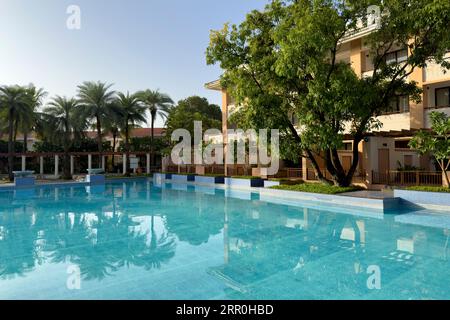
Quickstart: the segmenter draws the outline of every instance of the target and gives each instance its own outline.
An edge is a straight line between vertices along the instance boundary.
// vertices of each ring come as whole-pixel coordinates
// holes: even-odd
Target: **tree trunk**
[[[347,187],[352,184],[353,178],[359,163],[359,151],[358,147],[360,142],[362,140],[360,136],[355,136],[353,140],[352,159],[353,157],[352,164],[348,172],[345,171],[339,158],[339,155],[337,149],[328,150],[325,158],[326,162],[327,169],[333,177],[333,183],[337,186],[343,187]]]
[[[67,180],[71,180],[72,178],[70,167],[70,157],[69,153],[70,149],[70,141],[69,134],[70,136],[69,129],[67,123],[66,124],[66,128],[64,146],[64,150],[63,169],[63,179]]]
[[[450,180],[448,176],[447,171],[448,167],[445,165],[445,161],[443,160],[438,160],[439,166],[440,166],[446,182],[447,183],[447,187],[450,188]]]
[[[101,124],[100,118],[97,115],[96,120],[97,134],[98,152],[100,153],[99,156],[99,162],[101,165],[102,159],[102,141]]]
[[[117,152],[116,151],[116,145],[117,133],[114,129],[113,136],[113,153]],[[114,170],[115,165],[115,155],[113,155],[112,158],[112,165],[114,171],[115,169]]]
[[[8,172],[9,180],[12,181],[14,180],[13,169],[14,160],[14,156],[13,154],[15,150],[14,149],[14,142],[13,138],[14,134],[14,122],[13,117],[14,115],[11,109],[9,112],[9,116],[8,139]]]
[[[72,178],[71,172],[70,169],[70,160],[69,149],[68,151],[65,147],[64,153],[63,166],[63,179],[66,180],[71,180]]]
[[[25,131],[24,130],[23,137],[24,135],[23,144],[24,142],[23,148],[23,152],[26,153],[27,151],[28,134],[26,131]]]
[[[128,123],[126,123],[125,128],[125,141],[126,159],[126,171],[125,176],[129,177],[130,175],[130,160],[129,135],[129,128]]]
[[[154,128],[155,116],[152,112],[151,117],[151,138],[150,155],[150,172],[151,170],[151,169],[154,164]]]
[[[315,158],[313,153],[308,149],[305,150],[306,154],[306,157],[310,160],[314,170],[316,178],[321,182],[326,184],[330,184],[330,180],[326,179],[321,170]],[[291,121],[288,119],[287,123],[290,131],[296,141],[300,144],[302,143],[301,137],[299,136],[297,131]]]

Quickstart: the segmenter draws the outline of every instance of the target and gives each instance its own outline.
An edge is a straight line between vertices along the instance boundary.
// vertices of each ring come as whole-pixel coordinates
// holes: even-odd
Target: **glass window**
[[[395,51],[391,52],[386,55],[385,60],[387,64],[396,64],[404,62],[408,59],[408,50],[406,49],[402,49]]]
[[[409,96],[400,96],[399,99],[399,111],[402,112],[409,112],[410,110],[409,100]]]
[[[405,95],[401,95],[403,96],[397,96],[391,99],[387,113],[403,113],[408,112],[410,111],[409,100],[409,96]]]
[[[395,148],[398,149],[410,149],[409,144],[410,140],[396,140],[395,143]]]
[[[397,52],[397,63],[405,62],[408,58],[408,51],[407,49],[403,49],[398,51]]]
[[[394,99],[391,99],[388,112],[399,112],[397,100],[397,98],[392,98]]]
[[[450,106],[450,88],[439,88],[441,89],[436,89],[435,93],[436,97],[436,107],[449,106]]]
[[[345,142],[344,141],[343,146],[341,150],[350,151],[354,150],[353,149],[353,143],[351,142]]]
[[[387,64],[391,64],[396,63],[396,54],[397,53],[393,52],[386,55],[386,62]]]

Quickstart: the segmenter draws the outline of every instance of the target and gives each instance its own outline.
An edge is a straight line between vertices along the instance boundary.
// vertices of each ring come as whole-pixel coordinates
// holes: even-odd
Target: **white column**
[[[74,173],[74,156],[70,156],[70,172],[72,176]]]
[[[102,156],[102,168],[104,172],[106,167],[105,157],[106,156]]]
[[[59,156],[57,155],[55,155],[55,168],[54,173],[55,171],[55,176],[56,178],[59,174]]]
[[[43,175],[44,173],[44,157],[42,156],[40,156],[40,174]]]
[[[22,160],[21,169],[22,171],[26,171],[26,156],[22,156],[21,159]]]
[[[126,174],[127,168],[127,158],[126,154],[123,154],[123,174]]]
[[[88,156],[88,169],[92,169],[92,156],[90,153]]]
[[[149,174],[151,173],[150,162],[150,154],[147,154],[146,157],[146,169],[147,167],[146,173]]]

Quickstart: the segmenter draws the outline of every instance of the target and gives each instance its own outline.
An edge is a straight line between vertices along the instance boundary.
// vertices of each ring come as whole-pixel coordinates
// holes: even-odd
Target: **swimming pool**
[[[111,183],[103,187],[42,187],[37,189],[0,192],[0,299],[371,299],[450,299],[450,216],[416,212],[368,217],[364,211],[335,212],[304,206],[291,206],[260,201],[258,194],[185,185],[154,185],[147,180],[123,183]]]

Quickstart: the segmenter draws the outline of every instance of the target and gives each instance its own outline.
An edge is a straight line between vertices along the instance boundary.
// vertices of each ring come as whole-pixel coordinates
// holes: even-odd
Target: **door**
[[[352,163],[352,157],[350,156],[343,156],[342,159],[342,165],[345,171],[348,172],[350,170]]]
[[[388,184],[389,182],[389,174],[390,164],[389,149],[379,149],[378,152],[378,171],[380,179],[380,183],[384,184]]]

